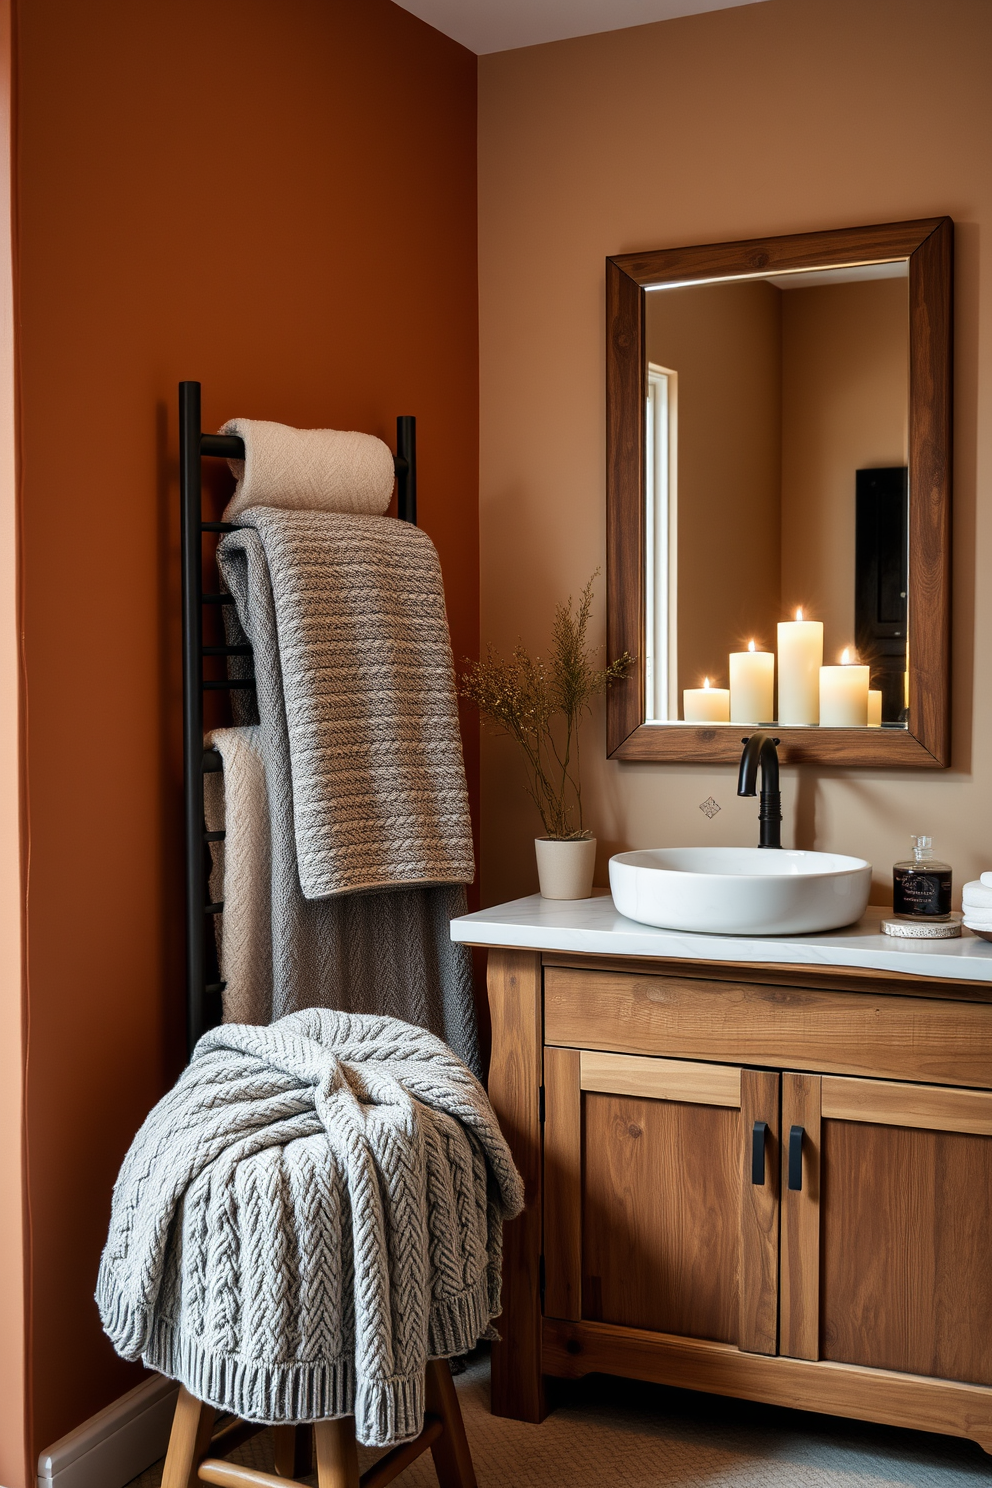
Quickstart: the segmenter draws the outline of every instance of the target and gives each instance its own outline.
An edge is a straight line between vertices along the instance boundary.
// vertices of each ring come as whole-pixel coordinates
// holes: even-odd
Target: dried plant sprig
[[[523,750],[528,776],[527,789],[538,810],[548,838],[577,841],[592,835],[584,825],[580,773],[580,724],[595,698],[627,675],[635,660],[627,651],[604,667],[598,667],[586,640],[597,570],[582,590],[575,610],[571,599],[556,606],[549,659],[531,656],[519,640],[508,659],[500,656],[490,644],[483,659],[470,663],[459,679],[459,694],[476,706],[489,726],[514,738]]]

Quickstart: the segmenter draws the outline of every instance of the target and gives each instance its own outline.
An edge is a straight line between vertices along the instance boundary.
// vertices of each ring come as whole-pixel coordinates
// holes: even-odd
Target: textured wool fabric
[[[225,510],[224,521],[232,521],[251,505],[381,515],[388,507],[395,480],[393,456],[385,442],[365,433],[330,430],[303,430],[264,420],[232,419],[218,432],[243,438],[246,459],[227,462],[239,483]]]
[[[225,902],[224,913],[216,918],[225,1022],[266,1023],[308,1005],[391,1015],[425,1028],[443,1038],[476,1074],[480,1069],[470,957],[467,947],[451,942],[450,919],[465,912],[465,888],[454,886],[424,887],[339,896],[326,900],[306,900],[299,887],[291,822],[291,798],[286,788],[285,745],[278,728],[271,724],[216,730],[205,741],[222,754],[224,771],[205,775],[206,828],[227,833],[225,841],[212,844],[211,900]],[[274,780],[270,791],[265,784],[269,768]]]
[[[260,508],[244,514],[245,526],[224,537],[217,558],[258,661],[279,667],[278,703],[286,717],[298,869],[303,894],[310,899],[367,889],[472,881],[474,860],[450,646],[439,562],[429,538],[417,528],[393,519]],[[275,610],[270,630],[261,611]]]
[[[323,900],[304,897],[297,856],[293,778],[283,685],[282,640],[265,552],[258,532],[246,527],[226,537],[218,550],[220,565],[238,603],[224,607],[228,639],[232,644],[253,643],[253,660],[235,656],[229,665],[233,676],[246,675],[254,665],[255,693],[235,690],[231,702],[239,725],[258,724],[258,733],[244,737],[244,749],[230,750],[220,743],[237,819],[249,830],[259,821],[258,775],[246,757],[249,749],[261,753],[269,818],[270,883],[265,887],[264,843],[247,840],[225,864],[223,887],[213,898],[226,900],[229,893],[251,910],[268,893],[271,952],[266,966],[255,966],[235,952],[246,947],[240,928],[229,941],[221,916],[222,959],[235,972],[230,1015],[262,1024],[304,1007],[319,1006],[397,1016],[438,1033],[475,1072],[481,1073],[470,950],[449,938],[450,919],[466,912],[465,886],[455,883],[346,894]],[[240,890],[231,877],[236,870],[250,875],[249,885]],[[371,525],[415,530],[387,519],[369,519]],[[459,743],[457,760],[461,790],[464,786]],[[253,803],[246,806],[241,797],[251,794]]]
[[[484,1091],[473,1075],[436,1037],[396,1020],[313,1009],[292,1015],[267,1028],[227,1024],[204,1035],[174,1089],[152,1110],[130,1148],[117,1180],[96,1295],[104,1327],[118,1353],[180,1381],[199,1399],[251,1421],[292,1422],[354,1414],[358,1438],[369,1445],[387,1445],[416,1435],[422,1427],[425,1361],[465,1352],[489,1332],[491,1318],[498,1315],[503,1221],[522,1209],[523,1187]]]
[[[260,727],[254,726],[217,730],[205,737],[206,746],[220,751],[225,769],[204,774],[204,813],[207,832],[225,832],[225,839],[210,843],[212,862],[209,888],[211,902],[224,902],[223,914],[214,917],[220,974],[225,986],[222,996],[224,1022],[268,1024],[273,1016],[272,868],[271,835]]]

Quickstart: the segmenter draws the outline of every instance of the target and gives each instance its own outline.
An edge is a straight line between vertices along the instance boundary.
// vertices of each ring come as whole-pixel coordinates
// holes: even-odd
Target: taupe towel
[[[424,884],[464,884],[474,878],[474,857],[440,566],[430,538],[416,527],[390,519],[259,507],[243,514],[243,527],[222,539],[217,557],[255,651],[256,670],[263,651],[279,674],[274,704],[284,709],[289,747],[293,820],[301,888],[308,899],[357,891]],[[261,590],[270,592],[274,610],[274,630],[253,623]]]
[[[470,951],[450,940],[450,919],[466,912],[465,888],[448,885],[341,895],[325,900],[305,900],[299,885],[288,793],[277,787],[286,753],[278,723],[215,730],[205,741],[223,757],[224,770],[204,776],[207,830],[227,832],[224,841],[212,843],[211,900],[225,902],[224,914],[216,918],[225,1023],[266,1024],[294,1010],[323,1006],[356,1013],[389,1015],[420,1026],[441,1037],[477,1075],[480,1071]],[[273,774],[273,789],[267,790],[267,774]]]
[[[387,509],[394,485],[394,465],[391,451],[381,439],[362,433],[322,429],[306,430],[264,420],[234,419],[225,423],[219,433],[241,436],[245,444],[246,460],[228,462],[239,484],[224,513],[224,520],[233,521],[251,505],[381,515]]]

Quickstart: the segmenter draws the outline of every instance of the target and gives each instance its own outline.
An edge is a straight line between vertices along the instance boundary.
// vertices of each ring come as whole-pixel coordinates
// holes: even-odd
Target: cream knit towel
[[[224,521],[233,521],[251,505],[381,515],[389,505],[394,483],[394,459],[386,443],[369,434],[322,429],[302,430],[270,421],[235,418],[225,423],[219,433],[240,436],[245,442],[245,459],[228,462],[239,483],[224,513]]]
[[[417,528],[394,519],[256,507],[243,515],[243,526],[225,536],[217,550],[221,572],[237,602],[237,616],[253,647],[260,719],[284,717],[288,740],[289,777],[278,786],[290,791],[300,885],[306,898],[423,884],[465,884],[474,878],[474,856],[440,565],[429,537]]]
[[[309,1010],[264,1029],[229,1024],[205,1034],[174,1089],[155,1106],[131,1145],[118,1177],[96,1294],[103,1325],[118,1353],[182,1382],[198,1399],[254,1422],[292,1422],[354,1414],[359,1441],[382,1446],[414,1436],[423,1426],[425,1361],[468,1351],[498,1315],[503,1221],[522,1209],[523,1187],[482,1086],[437,1038],[396,1020]]]
[[[224,904],[223,913],[215,918],[220,976],[226,984],[223,995],[224,1022],[269,1023],[273,1016],[272,858],[270,825],[260,727],[218,729],[207,735],[204,743],[221,754],[224,770],[204,774],[204,809],[207,831],[226,833],[223,841],[211,843],[210,899]]]

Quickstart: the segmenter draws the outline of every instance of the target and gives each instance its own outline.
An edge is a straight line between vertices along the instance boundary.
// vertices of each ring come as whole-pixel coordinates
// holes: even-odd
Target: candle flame
[[[748,645],[748,649],[751,653],[755,652],[755,644],[754,640],[751,640]]]
[[[797,622],[801,622],[803,619],[803,611],[801,607],[797,608],[795,618]]]
[[[851,664],[850,648],[844,648],[841,657],[841,665],[847,665]]]
[[[710,682],[708,676],[704,678],[704,689],[710,689]]]

